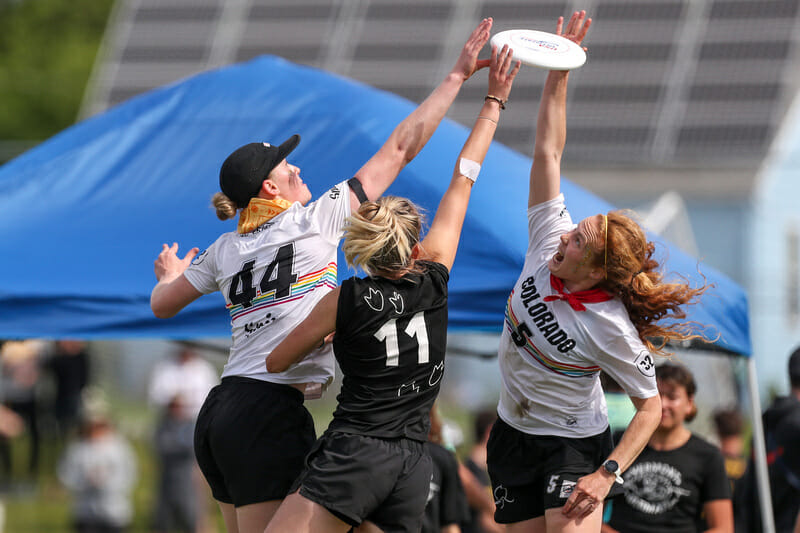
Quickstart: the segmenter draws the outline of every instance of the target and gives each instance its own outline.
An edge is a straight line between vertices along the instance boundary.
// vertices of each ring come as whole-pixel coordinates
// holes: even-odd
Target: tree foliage
[[[109,16],[114,0],[0,0],[0,108],[0,141],[28,141],[33,143],[46,139],[75,122],[81,102]]]

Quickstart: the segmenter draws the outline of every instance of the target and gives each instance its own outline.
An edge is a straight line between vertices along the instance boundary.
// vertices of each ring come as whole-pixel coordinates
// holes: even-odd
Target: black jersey
[[[421,441],[427,440],[430,423],[429,412],[438,394],[444,368],[447,321],[447,292],[448,270],[440,263],[418,262],[423,273],[410,273],[395,281],[381,277],[351,278],[341,284],[337,312],[336,331],[333,342],[334,352],[343,374],[342,388],[337,398],[338,405],[328,429],[385,438],[405,437]]]

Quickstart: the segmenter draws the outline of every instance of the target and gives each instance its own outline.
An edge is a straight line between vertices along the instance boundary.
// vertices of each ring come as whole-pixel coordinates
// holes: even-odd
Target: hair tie
[[[634,280],[638,275],[643,273],[644,271],[645,270],[641,269],[640,270],[633,274],[630,281],[631,286]]]

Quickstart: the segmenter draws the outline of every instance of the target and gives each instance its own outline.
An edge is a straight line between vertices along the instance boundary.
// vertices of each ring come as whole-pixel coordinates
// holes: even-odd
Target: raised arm
[[[490,67],[488,94],[495,98],[486,98],[469,136],[458,157],[450,184],[440,202],[429,232],[422,242],[422,258],[441,263],[450,269],[454,261],[472,186],[494,136],[500,116],[501,104],[496,100],[507,101],[513,81],[521,66],[518,61],[511,69],[512,51],[505,45],[500,52],[493,46]]]
[[[151,292],[151,298],[150,302],[152,311],[157,318],[169,318],[173,316],[190,303],[201,296],[201,293],[190,284],[183,274],[200,249],[192,248],[182,260],[177,256],[178,246],[176,242],[170,247],[163,243],[162,250],[154,264],[154,270],[158,282]]]
[[[541,99],[538,113],[533,161],[530,178],[528,207],[554,199],[560,193],[561,159],[566,140],[566,103],[568,71],[550,71],[546,80]],[[585,36],[591,24],[591,19],[587,19],[585,11],[574,12],[564,33],[562,33],[563,17],[558,18],[556,34],[580,44]]]
[[[375,200],[388,188],[405,165],[409,163],[423,148],[435,131],[459,92],[462,85],[474,72],[488,65],[488,60],[477,61],[478,54],[489,38],[493,19],[489,18],[483,20],[470,35],[454,67],[439,86],[406,118],[397,126],[385,143],[378,151],[356,174],[369,200]],[[351,203],[354,213],[358,208],[359,202],[354,193],[351,193]]]

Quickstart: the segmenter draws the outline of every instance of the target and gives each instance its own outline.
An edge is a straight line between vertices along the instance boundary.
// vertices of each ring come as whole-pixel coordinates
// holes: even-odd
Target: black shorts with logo
[[[232,503],[237,507],[249,504],[285,498],[304,465],[304,459],[316,439],[313,419],[303,404],[303,393],[293,387],[244,377],[234,376],[223,378],[221,384],[211,390],[199,414],[195,429],[194,446],[199,465],[212,490],[215,499],[224,503]]]
[[[418,532],[421,528],[432,472],[432,462],[422,442],[404,438],[386,439],[328,430],[317,442],[308,456],[306,469],[294,485],[293,490],[298,488],[302,496],[321,505],[346,523],[354,527],[367,519],[387,533]]]
[[[544,515],[545,509],[563,507],[578,479],[597,470],[614,448],[610,430],[597,435],[584,438],[572,438],[526,434],[508,425],[502,419],[498,419],[492,429],[487,446],[487,464],[496,504],[495,520],[499,523],[514,523]],[[621,491],[621,487],[615,483],[610,497]]]

